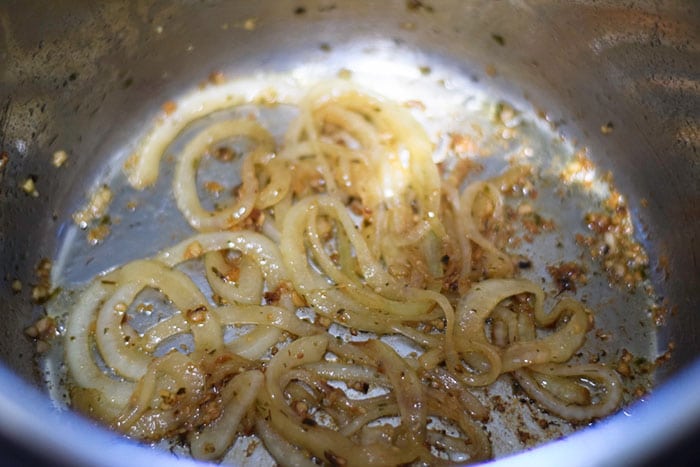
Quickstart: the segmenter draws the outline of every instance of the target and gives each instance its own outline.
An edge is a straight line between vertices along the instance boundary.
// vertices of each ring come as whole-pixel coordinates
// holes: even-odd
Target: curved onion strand
[[[222,230],[231,228],[249,216],[255,206],[259,188],[255,168],[256,160],[274,150],[274,141],[271,136],[264,128],[254,121],[244,118],[219,122],[204,129],[187,144],[178,160],[173,181],[173,193],[180,211],[193,228],[202,231]],[[214,145],[236,136],[244,136],[255,142],[255,148],[243,158],[241,170],[242,183],[236,200],[232,205],[216,211],[207,211],[201,205],[198,197],[196,183],[196,170],[203,154]]]
[[[560,364],[550,364],[546,365],[538,365],[514,371],[515,377],[523,389],[545,409],[556,415],[569,420],[585,421],[608,415],[618,407],[622,399],[622,383],[619,376],[615,371],[596,364],[568,365]],[[558,398],[555,393],[548,391],[537,383],[537,379],[532,376],[531,372],[538,372],[543,374],[589,381],[596,385],[601,393],[599,401],[584,405],[570,403],[565,399]]]
[[[221,391],[224,402],[223,414],[211,424],[189,437],[192,454],[195,458],[210,460],[220,458],[233,443],[235,438],[237,429],[242,419],[256,400],[257,394],[264,382],[264,376],[259,370],[252,370],[239,374],[227,383]]]

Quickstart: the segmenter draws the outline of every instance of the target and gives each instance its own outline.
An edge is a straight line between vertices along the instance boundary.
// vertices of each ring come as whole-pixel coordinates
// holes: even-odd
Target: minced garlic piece
[[[90,245],[96,245],[104,240],[110,233],[110,229],[109,225],[105,224],[101,224],[89,230],[87,236],[87,240]]]
[[[184,259],[186,260],[196,258],[202,255],[204,251],[202,245],[198,241],[194,241],[188,245],[184,253]]]
[[[20,184],[20,186],[25,193],[31,196],[36,198],[39,195],[35,185],[35,181],[32,177],[28,177],[24,182]]]
[[[162,106],[162,110],[167,114],[165,115],[170,115],[174,113],[177,109],[177,104],[173,101],[166,101]]]
[[[211,84],[220,85],[224,83],[225,81],[225,77],[224,73],[220,71],[215,71],[217,72],[213,72],[209,75],[208,80]]]
[[[73,221],[83,229],[87,228],[88,224],[95,219],[100,218],[104,216],[113,197],[112,192],[107,186],[103,185],[93,193],[88,203],[84,208],[73,215]]]
[[[54,153],[52,159],[52,163],[55,167],[59,168],[60,167],[67,161],[68,157],[68,156],[67,152],[63,150],[59,150]]]
[[[54,318],[47,316],[45,316],[32,325],[25,329],[25,335],[36,341],[36,353],[43,353],[49,350],[50,346],[49,342],[58,335],[56,322]]]

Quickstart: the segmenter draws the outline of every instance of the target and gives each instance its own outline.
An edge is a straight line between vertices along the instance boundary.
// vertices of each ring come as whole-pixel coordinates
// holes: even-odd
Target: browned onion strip
[[[439,391],[429,388],[427,391],[427,405],[429,413],[456,422],[460,429],[467,437],[470,458],[469,459],[470,463],[488,460],[491,456],[491,446],[488,435],[483,427],[478,424],[468,417],[464,411],[454,409],[459,406],[459,402],[456,397],[448,392]]]
[[[99,418],[110,420],[110,415],[121,409],[128,401],[133,391],[134,383],[115,380],[104,373],[92,358],[91,337],[93,327],[95,310],[110,294],[114,289],[114,284],[104,283],[98,278],[83,293],[69,316],[67,323],[65,344],[66,350],[66,362],[76,386],[84,391],[77,391],[83,400],[82,406],[95,412]],[[101,404],[95,402],[104,399],[104,410],[101,409]]]
[[[467,384],[476,386],[487,385],[493,382],[502,372],[502,365],[500,352],[497,347],[489,342],[485,334],[485,321],[498,304],[507,298],[522,293],[529,293],[535,295],[535,305],[536,313],[543,308],[544,293],[537,285],[529,281],[521,279],[490,279],[477,283],[468,294],[461,299],[457,310],[455,336],[454,340],[455,350],[454,354],[447,348],[446,361],[449,369],[455,374],[459,374]],[[470,352],[475,352],[482,355],[489,364],[490,370],[479,373],[474,372],[466,373],[458,359],[458,354],[466,354]]]
[[[441,390],[450,394],[457,398],[461,404],[463,409],[467,411],[474,418],[481,421],[486,421],[489,417],[489,409],[485,406],[465,387],[450,373],[443,368],[437,367],[426,373],[432,382],[435,382]]]
[[[209,252],[204,255],[204,263],[206,278],[213,292],[220,296],[226,303],[239,303],[255,305],[261,303],[264,285],[264,276],[255,259],[246,255],[241,256],[236,266],[229,265],[224,258],[225,252]],[[229,272],[235,267],[238,274],[236,280],[230,279]]]
[[[622,398],[622,383],[618,374],[612,370],[599,365],[591,364],[574,365],[554,364],[536,365],[518,370],[513,373],[523,389],[543,407],[555,415],[571,420],[585,421],[604,416],[608,414],[618,406]],[[590,382],[600,389],[600,400],[581,405],[569,403],[569,398],[562,399],[556,396],[563,391],[551,392],[539,385],[531,372],[540,372],[546,375],[571,378],[580,381],[584,380]]]
[[[278,464],[283,467],[318,467],[318,465],[303,451],[273,429],[263,408],[263,412],[256,417],[255,428],[255,432],[262,441],[268,451]]]
[[[554,397],[563,401],[569,405],[575,405],[584,406],[591,403],[591,393],[587,387],[581,384],[574,379],[561,376],[549,375],[531,370],[530,376],[540,387],[552,393]]]
[[[512,276],[513,270],[513,264],[511,258],[505,253],[496,247],[493,242],[485,237],[481,232],[477,225],[473,212],[474,207],[480,194],[486,194],[494,205],[494,216],[497,218],[501,217],[502,200],[497,188],[488,182],[475,182],[466,187],[460,196],[460,208],[463,215],[462,222],[463,220],[462,228],[469,239],[483,249],[489,257],[489,261],[486,267],[489,278],[500,277],[508,277]]]
[[[401,417],[400,435],[397,444],[403,448],[409,450],[424,444],[427,418],[427,409],[423,392],[423,387],[419,378],[415,371],[407,365],[405,360],[398,355],[394,349],[378,340],[371,339],[365,342],[356,344],[362,348],[369,357],[375,360],[380,372],[384,372],[392,384]]]
[[[270,326],[258,326],[258,327],[226,344],[226,348],[230,351],[240,356],[248,359],[257,360],[261,358],[268,353],[269,349],[276,345],[282,338],[282,332],[277,328]]]
[[[384,385],[388,382],[385,376],[378,372],[376,369],[361,365],[335,362],[319,362],[305,365],[305,369],[327,380],[350,381],[360,381],[367,382],[371,384],[377,384]]]
[[[264,376],[259,370],[252,370],[237,375],[222,388],[221,395],[224,405],[222,415],[212,423],[198,432],[191,434],[188,438],[193,456],[198,459],[219,459],[233,443],[239,423],[255,401],[258,392],[262,387],[264,380]]]
[[[523,366],[551,362],[559,363],[568,361],[583,344],[585,339],[585,334],[590,326],[589,315],[581,303],[573,299],[566,297],[558,302],[543,322],[538,323],[546,326],[552,324],[556,320],[567,321],[560,329],[540,339],[526,340],[522,338],[526,336],[520,336],[520,340],[511,344],[503,352],[503,371],[508,372]]]
[[[96,325],[101,332],[95,332],[95,339],[100,353],[106,364],[124,377],[138,379],[145,373],[147,365],[152,358],[147,347],[142,350],[140,340],[133,332],[127,340],[121,326],[126,321],[126,308],[143,288],[148,287],[159,290],[172,300],[180,315],[185,315],[182,332],[190,331],[194,338],[197,349],[203,353],[220,348],[223,344],[220,323],[210,312],[208,302],[189,277],[179,271],[168,268],[156,261],[136,260],[109,274],[104,280],[115,281],[119,286],[100,309],[97,316]],[[186,317],[197,312],[197,322],[188,322]],[[170,320],[166,319],[161,324]]]
[[[175,397],[182,395],[184,406],[191,407],[191,403],[197,400],[204,388],[205,376],[190,358],[176,351],[172,351],[165,356],[154,359],[150,365],[146,376],[139,381],[128,405],[114,424],[115,428],[137,437],[145,439],[159,439],[174,430],[187,414],[178,411],[176,407],[162,402],[156,390],[160,388],[169,393],[172,387],[176,393]]]
[[[191,226],[200,231],[211,231],[231,228],[250,215],[254,206],[258,190],[258,182],[255,172],[255,159],[274,150],[274,142],[268,132],[255,122],[247,119],[238,119],[219,122],[205,129],[186,145],[177,163],[173,183],[173,191],[179,209]],[[196,171],[201,158],[211,147],[235,136],[244,136],[251,137],[257,145],[256,149],[245,157],[242,163],[241,174],[242,183],[235,203],[219,211],[207,211],[201,205],[197,194]]]
[[[268,305],[264,306],[258,305],[230,305],[217,308],[215,311],[224,325],[251,324],[274,326],[298,336],[304,336],[319,333],[322,329],[305,321],[300,319],[292,312],[284,308]]]

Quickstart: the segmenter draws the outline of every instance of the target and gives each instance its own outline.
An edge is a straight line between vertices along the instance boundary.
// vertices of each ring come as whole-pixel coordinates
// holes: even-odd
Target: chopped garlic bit
[[[587,157],[583,151],[579,151],[575,156],[565,167],[561,174],[562,181],[566,183],[579,183],[585,186],[591,186],[596,177],[595,167],[592,161]]]
[[[177,104],[173,101],[170,100],[165,102],[162,106],[162,110],[164,111],[166,115],[170,115],[174,113],[175,112],[177,108]]]
[[[217,72],[212,72],[209,76],[208,81],[212,84],[216,85],[220,85],[224,83],[225,81],[225,77],[222,71],[215,71]]]
[[[583,219],[591,235],[587,236],[577,234],[576,239],[577,243],[588,247],[592,257],[600,261],[612,283],[621,284],[630,289],[646,278],[646,269],[649,264],[649,259],[641,244],[633,238],[634,228],[626,201],[617,191],[613,190],[604,205],[606,210],[602,212],[588,212]]]
[[[196,258],[203,254],[203,247],[198,241],[194,241],[188,245],[185,251],[184,256],[184,260]]]
[[[337,77],[341,79],[350,79],[352,76],[352,71],[346,68],[342,68],[337,72]]]
[[[35,181],[34,177],[29,177],[23,181],[20,186],[25,193],[35,198],[39,195],[35,185]]]
[[[465,134],[449,133],[450,142],[449,143],[452,150],[459,154],[474,154],[478,153],[478,147],[476,143],[473,138]]]
[[[35,270],[37,281],[36,285],[33,286],[31,294],[32,300],[36,303],[43,303],[50,299],[53,291],[51,283],[51,275],[52,263],[49,259],[43,258],[38,264]]]
[[[50,289],[42,285],[37,285],[32,288],[32,300],[37,303],[42,303],[46,301],[50,297],[50,293],[51,293]]]
[[[134,169],[137,165],[139,160],[139,158],[138,154],[131,154],[126,160],[123,165],[123,169],[126,171],[130,171]]]
[[[40,319],[35,323],[27,328],[24,332],[29,336],[35,338],[39,338],[44,339],[54,337],[57,329],[55,320],[51,317],[45,316]]]
[[[73,215],[74,222],[82,229],[86,229],[89,223],[95,219],[102,218],[105,214],[112,199],[112,192],[105,184],[93,193],[88,203],[84,208]]]
[[[55,319],[49,316],[45,316],[32,325],[25,329],[25,335],[36,341],[36,349],[37,353],[43,353],[49,350],[50,346],[48,342],[58,335],[57,325]]]
[[[16,279],[12,282],[11,287],[12,291],[16,294],[21,292],[23,287],[23,286],[22,282],[18,279]]]
[[[279,104],[279,96],[277,91],[273,88],[267,88],[262,91],[258,95],[255,100],[256,103],[262,105],[269,105],[271,106]]]
[[[293,288],[291,297],[292,299],[292,303],[297,307],[304,307],[308,306],[306,299],[295,290]]]
[[[60,167],[67,161],[68,157],[68,156],[67,152],[63,150],[59,150],[54,153],[52,159],[52,163],[55,167],[59,168]]]
[[[208,181],[204,183],[204,189],[211,194],[216,197],[220,196],[223,191],[224,191],[224,187],[219,183],[215,181]]]
[[[187,310],[186,314],[186,318],[189,323],[196,324],[200,324],[206,321],[208,315],[208,311],[207,306],[201,305],[193,309]]]
[[[243,25],[243,28],[248,31],[253,31],[257,26],[257,18],[250,18],[246,19]]]

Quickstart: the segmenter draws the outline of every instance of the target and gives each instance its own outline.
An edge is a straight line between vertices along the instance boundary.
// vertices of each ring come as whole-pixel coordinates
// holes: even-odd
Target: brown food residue
[[[228,147],[223,146],[217,148],[212,155],[218,160],[222,162],[230,162],[236,157],[236,153],[232,149]]]
[[[544,232],[550,232],[555,230],[555,224],[553,220],[545,218],[534,212],[530,212],[523,215],[521,219],[522,224],[526,231],[534,235]]]
[[[219,71],[215,71],[210,74],[208,78],[209,83],[216,85],[224,84],[225,80],[225,76],[223,72]]]
[[[93,193],[85,207],[79,211],[73,214],[73,221],[82,229],[86,229],[89,223],[97,219],[104,217],[111,202],[113,196],[112,192],[108,186],[102,185]]]
[[[625,200],[619,193],[614,190],[605,202],[606,212],[588,212],[584,218],[587,228],[594,234],[590,236],[577,235],[577,242],[588,247],[593,258],[599,260],[613,283],[624,285],[629,289],[639,284],[646,276],[646,269],[649,263],[648,257],[642,246],[633,237],[634,227]]]
[[[570,291],[575,293],[577,290],[576,283],[586,284],[587,282],[586,272],[583,266],[574,262],[565,262],[558,265],[553,265],[547,266],[547,270],[557,286],[558,292]]]
[[[96,245],[102,242],[106,238],[108,237],[111,231],[110,227],[108,223],[102,223],[88,230],[86,239],[90,245]]]
[[[630,364],[633,360],[633,356],[628,350],[623,348],[622,353],[617,365],[616,371],[623,376],[628,377],[632,375]]]

